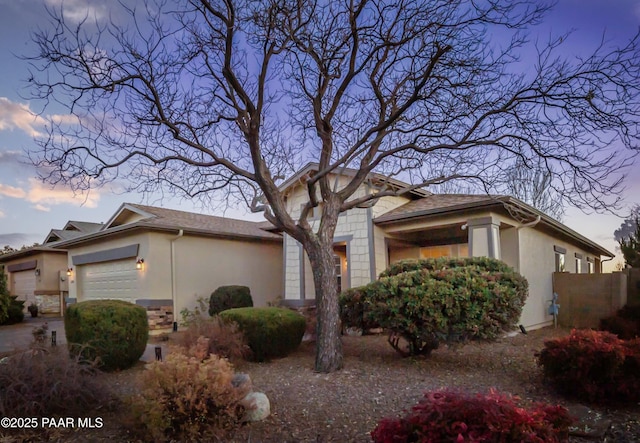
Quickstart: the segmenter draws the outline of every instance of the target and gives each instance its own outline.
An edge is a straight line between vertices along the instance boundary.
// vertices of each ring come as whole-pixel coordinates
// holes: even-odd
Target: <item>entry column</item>
[[[500,230],[499,232],[500,221],[496,218],[492,216],[477,218],[467,220],[469,255],[472,257],[485,257],[501,259],[500,242]]]

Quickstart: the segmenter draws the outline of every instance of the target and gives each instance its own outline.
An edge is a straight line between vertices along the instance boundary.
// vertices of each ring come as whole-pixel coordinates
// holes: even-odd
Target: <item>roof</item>
[[[278,188],[283,191],[292,186],[303,177],[311,172],[317,172],[319,169],[319,164],[311,161],[282,183]],[[407,188],[411,186],[411,185],[402,181],[388,177],[383,174],[373,172],[368,175],[376,184],[387,184],[399,189]],[[354,176],[358,171],[352,168],[339,168],[334,169],[331,173],[338,175],[350,176]],[[423,197],[431,195],[431,192],[421,188],[408,191],[408,195],[411,195],[415,198]]]
[[[66,254],[66,250],[61,249],[57,249],[53,247],[45,246],[35,246],[32,247],[9,253],[8,254],[0,255],[0,263],[4,263],[12,260],[30,256],[45,252],[56,253],[62,253]]]
[[[130,203],[124,203],[99,231],[58,243],[57,247],[65,247],[89,242],[93,240],[134,230],[146,230],[170,232],[178,233],[181,229],[184,233],[203,236],[268,241],[281,241],[282,237],[277,234],[261,229],[262,223],[176,210]],[[133,221],[127,221],[128,216],[137,215]]]
[[[529,205],[513,197],[498,195],[462,194],[434,194],[418,200],[411,201],[388,212],[374,219],[374,224],[387,224],[419,219],[429,218],[463,211],[487,209],[493,207],[504,208],[505,203],[509,204],[540,218],[539,222],[551,230],[588,246],[602,255],[609,257],[615,257],[613,253],[558,221]]]
[[[44,240],[43,244],[47,244],[51,245],[61,241],[68,240],[82,236],[89,233],[96,232],[102,228],[104,224],[99,223],[76,221],[68,221],[65,225],[63,229],[52,229]]]

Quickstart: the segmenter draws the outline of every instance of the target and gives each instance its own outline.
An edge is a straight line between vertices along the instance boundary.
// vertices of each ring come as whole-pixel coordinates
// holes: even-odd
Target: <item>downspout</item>
[[[170,250],[171,258],[170,256],[171,266],[171,277],[172,297],[174,325],[174,331],[176,330],[177,322],[177,311],[176,313],[177,305],[176,303],[177,291],[176,266],[175,261],[175,242],[184,235],[184,229],[179,229],[178,235],[170,240]]]

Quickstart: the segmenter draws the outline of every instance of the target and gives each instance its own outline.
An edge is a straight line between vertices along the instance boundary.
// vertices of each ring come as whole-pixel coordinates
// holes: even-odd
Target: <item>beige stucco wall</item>
[[[36,294],[43,293],[58,293],[60,290],[60,272],[65,273],[67,268],[67,254],[66,253],[43,253],[38,256],[38,266],[41,270],[40,276],[36,278]]]
[[[144,259],[144,269],[138,272],[138,281],[139,299],[150,300],[165,300],[172,302],[171,242],[174,241],[176,304],[174,312],[177,320],[182,309],[195,309],[198,297],[203,297],[207,300],[213,290],[222,285],[245,285],[250,287],[255,306],[266,306],[268,302],[282,296],[282,246],[277,242],[246,241],[184,235],[178,239],[178,235],[152,232],[134,234],[97,242],[93,244],[74,248],[69,251],[69,267],[73,266],[71,261],[73,256],[126,246],[133,244],[140,244],[138,256]],[[77,299],[77,286],[75,281],[76,269],[70,281],[69,296]]]
[[[274,242],[230,240],[185,236],[175,241],[175,246],[177,303],[176,310],[177,316],[183,308],[195,309],[198,297],[204,297],[208,301],[210,295],[217,287],[225,285],[242,285],[250,287],[254,306],[265,306],[283,295],[282,275],[283,271],[282,254],[282,245]],[[154,239],[153,244],[160,245],[164,242],[166,255],[170,255],[170,244],[166,236],[163,241]]]
[[[552,323],[553,317],[547,314],[549,305],[554,291],[553,287],[552,276],[555,270],[555,264],[554,245],[567,249],[565,260],[566,272],[575,273],[575,253],[583,253],[583,262],[586,266],[586,258],[594,256],[572,244],[555,238],[534,228],[530,227],[519,229],[520,244],[519,257],[520,273],[526,277],[529,283],[529,297],[524,308],[520,322],[526,327],[530,329],[542,327]],[[562,306],[562,296],[557,302]]]

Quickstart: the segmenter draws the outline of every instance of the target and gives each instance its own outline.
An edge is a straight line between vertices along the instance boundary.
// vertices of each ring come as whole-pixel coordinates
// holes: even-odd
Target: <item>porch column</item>
[[[467,220],[469,255],[472,257],[485,257],[501,259],[500,242],[500,230],[499,232],[500,221],[496,218],[492,216],[472,219]]]

